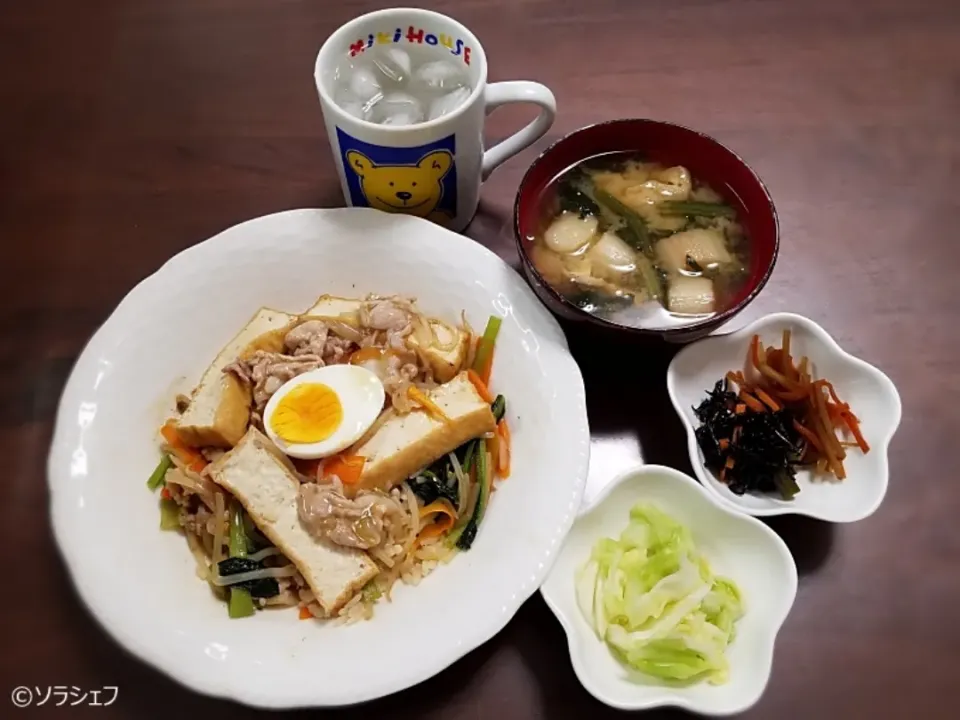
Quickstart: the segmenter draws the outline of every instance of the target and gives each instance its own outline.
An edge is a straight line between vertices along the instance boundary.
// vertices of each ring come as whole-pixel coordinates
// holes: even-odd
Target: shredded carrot
[[[760,387],[755,387],[753,391],[757,398],[761,401],[773,411],[779,411],[782,406],[771,397]]]
[[[307,606],[301,606],[299,610],[299,620],[305,620],[311,619],[314,617]]]
[[[745,413],[747,409],[746,405],[742,403],[738,403],[735,407],[735,414],[739,415]]]
[[[161,435],[169,446],[172,452],[191,470],[195,472],[200,472],[207,466],[207,461],[200,452],[193,448],[188,446],[183,442],[172,423],[168,421],[160,430]]]
[[[330,458],[324,463],[323,472],[324,477],[329,477],[335,475],[340,479],[343,484],[350,485],[357,483],[362,475],[366,460],[365,456],[353,455],[338,455]]]
[[[495,399],[488,388],[486,384],[476,372],[472,369],[468,369],[467,374],[468,378],[474,386],[483,400],[489,404],[493,403]]]
[[[435,516],[434,522],[424,527],[418,536],[418,542],[443,534],[451,529],[456,522],[457,514],[451,503],[444,499],[438,499],[420,509],[420,518],[423,519],[432,515]]]
[[[794,419],[793,424],[794,429],[798,432],[818,451],[822,452],[823,448],[821,443],[816,434]]]
[[[165,500],[171,500],[172,496],[168,488],[165,486],[161,489],[160,497]]]
[[[759,371],[761,367],[761,355],[762,347],[758,334],[754,334],[751,341],[750,352],[753,365]]]
[[[731,443],[729,439],[725,438],[721,438],[718,443],[720,450],[727,450],[730,446]]]
[[[411,385],[408,390],[408,396],[421,407],[436,419],[442,422],[451,423],[452,421],[436,403],[428,397],[425,393],[415,386]]]
[[[796,389],[797,383],[787,379],[783,374],[774,369],[764,361],[761,361],[759,368],[760,373],[765,376],[778,383],[783,387],[789,390]]]
[[[842,461],[845,456],[845,452],[836,437],[825,406],[825,398],[819,387],[811,386],[811,399],[814,409],[812,416],[814,427],[823,447],[828,465],[836,477],[841,480],[846,478],[845,470]]]
[[[498,469],[501,478],[508,478],[510,474],[512,453],[510,432],[505,417],[498,423],[498,431],[503,445],[498,460],[499,460]]]
[[[735,459],[731,456],[727,456],[724,466],[727,469],[733,469],[735,465]]]
[[[766,407],[761,402],[744,390],[740,390],[739,397],[749,408],[755,412],[761,413],[766,411]]]
[[[854,437],[860,449],[863,453],[867,453],[871,448],[863,436],[860,429],[859,424],[855,416],[849,412],[843,412],[842,417],[846,426]]]

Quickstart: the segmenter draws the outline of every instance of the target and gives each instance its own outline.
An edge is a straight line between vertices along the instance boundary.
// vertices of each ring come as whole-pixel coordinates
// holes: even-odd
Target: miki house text
[[[452,55],[461,57],[466,65],[470,65],[471,48],[465,44],[463,40],[443,33],[429,33],[421,28],[416,28],[412,24],[404,35],[400,27],[391,32],[383,32],[371,33],[365,38],[361,38],[349,45],[349,53],[351,57],[356,56],[375,44],[399,43],[405,39],[409,43],[423,44],[446,47]]]

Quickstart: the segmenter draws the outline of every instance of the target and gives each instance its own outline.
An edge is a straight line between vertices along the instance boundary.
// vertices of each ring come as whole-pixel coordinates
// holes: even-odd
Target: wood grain
[[[488,49],[491,79],[535,79],[553,88],[559,101],[558,121],[539,147],[584,124],[613,117],[646,116],[675,121],[708,131],[740,153],[767,182],[781,215],[782,251],[774,278],[741,320],[780,310],[798,311],[822,323],[845,348],[879,365],[897,383],[904,401],[904,419],[891,451],[891,490],[876,516],[852,526],[830,526],[793,517],[770,522],[792,547],[802,574],[796,606],[781,634],[768,690],[749,718],[956,718],[960,535],[955,530],[960,491],[957,451],[960,336],[956,221],[960,212],[960,5],[953,0],[645,0],[453,0],[424,4],[452,14],[473,29]],[[128,290],[173,254],[246,218],[283,209],[342,203],[311,77],[314,56],[324,38],[341,23],[382,3],[293,0],[40,0],[5,4],[0,19],[0,287],[0,456],[6,458],[0,536],[7,553],[7,601],[0,617],[0,708],[15,685],[120,686],[119,699],[109,708],[69,710],[69,716],[246,718],[256,712],[188,693],[125,653],[104,634],[77,600],[50,536],[44,462],[58,393],[85,340]],[[563,633],[538,596],[532,598],[499,636],[427,683],[376,703],[327,714],[339,717],[512,718],[614,716],[580,687],[570,667]],[[584,370],[595,437],[592,482],[599,482],[640,458],[689,470],[682,433],[666,399],[663,377],[671,347],[621,347],[571,328],[571,345]],[[467,233],[516,263],[507,226],[519,178],[538,150],[533,148],[504,164],[484,187],[481,210]],[[504,137],[532,114],[528,108],[507,108],[489,117],[488,138]],[[29,715],[63,717],[68,711],[47,706]],[[649,717],[680,717],[665,710]]]

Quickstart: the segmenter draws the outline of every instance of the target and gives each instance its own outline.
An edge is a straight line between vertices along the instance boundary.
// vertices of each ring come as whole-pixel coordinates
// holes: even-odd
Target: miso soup
[[[645,162],[633,153],[616,153],[590,159],[562,173],[548,186],[540,200],[541,220],[529,254],[541,276],[564,297],[587,312],[622,325],[647,328],[663,328],[692,323],[733,306],[749,276],[749,243],[735,209],[712,188],[694,177],[685,167]]]

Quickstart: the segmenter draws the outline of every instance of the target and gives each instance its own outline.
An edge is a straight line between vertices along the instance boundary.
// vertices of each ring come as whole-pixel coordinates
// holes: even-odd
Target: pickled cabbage
[[[596,633],[622,662],[649,676],[670,682],[689,682],[705,680],[713,684],[723,684],[728,678],[727,648],[734,638],[736,621],[744,614],[741,592],[731,580],[714,576],[706,559],[698,552],[688,529],[652,505],[640,503],[631,508],[629,524],[617,540],[605,538],[597,542],[589,559],[576,573],[577,604]]]

